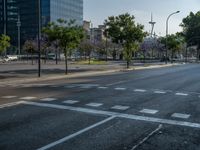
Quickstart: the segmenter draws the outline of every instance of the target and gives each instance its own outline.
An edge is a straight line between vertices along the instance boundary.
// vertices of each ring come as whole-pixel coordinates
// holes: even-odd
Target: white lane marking
[[[192,115],[187,114],[175,113],[171,115],[173,116],[172,117],[176,118],[187,119]]]
[[[2,97],[1,98],[9,99],[16,98],[18,96],[4,96]]]
[[[32,100],[37,98],[35,97],[22,97],[19,99],[24,100]]]
[[[19,101],[17,102],[9,103],[0,105],[0,108],[4,108],[13,106],[18,105],[23,103],[23,101]]]
[[[98,87],[98,89],[108,89],[108,87]]]
[[[54,142],[42,147],[36,150],[46,150],[51,148],[57,145],[67,141],[88,131],[105,123],[110,121],[111,120],[115,118],[115,116],[112,116],[108,118],[92,125],[85,128],[77,132],[67,136]]]
[[[115,90],[123,91],[127,89],[126,88],[122,88],[118,87],[119,88],[115,88]]]
[[[168,119],[164,119],[152,117],[150,117],[135,115],[122,113],[109,111],[106,111],[91,109],[79,107],[76,107],[60,105],[52,104],[40,103],[36,102],[24,101],[23,104],[24,104],[41,107],[50,108],[59,109],[68,110],[85,113],[92,114],[110,116],[115,116],[120,118],[124,118],[134,120],[150,122],[162,124],[165,124],[174,125],[187,127],[196,128],[200,129],[200,123],[195,123],[183,121],[172,120]]]
[[[99,107],[103,105],[102,103],[89,103],[87,104],[86,105],[86,106],[95,107]]]
[[[141,141],[137,144],[138,145],[133,146],[131,150],[135,150],[136,149],[141,145],[144,143],[151,137],[160,130],[162,130],[160,129],[164,126],[161,124],[153,131]]]
[[[126,110],[130,108],[130,106],[124,106],[120,105],[116,105],[112,107],[111,108],[111,109],[122,110]]]
[[[70,100],[65,100],[67,101],[63,101],[63,103],[70,104],[74,104],[79,102],[80,101]]]
[[[110,86],[119,84],[127,82],[128,81],[119,81],[114,83],[108,84],[105,86]]]
[[[181,96],[188,96],[188,94],[184,93],[177,93],[174,95]]]
[[[135,89],[134,92],[146,92],[146,90],[142,89]]]
[[[155,94],[166,94],[166,92],[164,91],[154,91]]]
[[[56,98],[44,98],[39,100],[43,101],[54,101],[58,99]]]
[[[143,109],[139,112],[142,113],[151,114],[155,114],[159,111],[157,110],[147,109]]]

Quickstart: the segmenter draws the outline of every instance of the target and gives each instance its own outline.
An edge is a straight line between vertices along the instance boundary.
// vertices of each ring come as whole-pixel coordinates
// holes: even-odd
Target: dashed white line
[[[128,81],[119,81],[114,83],[108,84],[105,86],[110,86],[119,84],[127,82]]]
[[[116,105],[112,107],[111,108],[111,109],[122,110],[126,110],[130,108],[130,106],[124,106],[120,105]]]
[[[115,89],[115,90],[122,91],[126,90],[126,88],[122,88],[118,87],[116,88]]]
[[[155,94],[166,94],[166,92],[164,91],[154,91]]]
[[[37,98],[35,97],[22,97],[19,99],[24,100],[32,100]]]
[[[0,98],[9,99],[16,98],[18,96],[4,96]]]
[[[180,96],[188,96],[188,94],[186,93],[175,93],[175,95]]]
[[[108,87],[98,87],[98,89],[108,89]]]
[[[123,118],[134,120],[150,122],[165,124],[181,126],[189,127],[193,128],[197,128],[200,129],[200,123],[195,123],[183,121],[173,120],[168,119],[164,119],[152,117],[141,116],[137,115],[127,114],[116,112],[108,111],[104,111],[92,109],[84,108],[80,107],[76,107],[60,105],[52,104],[41,103],[25,101],[24,100],[23,104],[31,105],[34,106],[50,108],[59,109],[68,110],[85,113],[101,115],[110,116],[114,116],[118,117]]]
[[[67,101],[63,101],[63,103],[70,104],[74,104],[79,102],[80,101],[72,100],[65,100]]]
[[[135,89],[134,92],[146,92],[148,90],[140,89]]]
[[[103,105],[102,103],[89,103],[87,104],[86,105],[86,106],[95,107],[99,107]]]
[[[147,109],[143,109],[139,112],[142,113],[151,114],[155,114],[159,111],[157,110]]]
[[[92,125],[81,130],[77,132],[63,138],[56,141],[45,146],[38,149],[36,150],[46,150],[51,148],[57,145],[67,141],[77,136],[90,130],[107,122],[115,118],[115,116],[112,116],[108,118]]]
[[[39,100],[43,101],[54,101],[58,99],[56,98],[44,98]]]
[[[176,118],[187,119],[192,115],[188,114],[183,114],[179,113],[175,113],[171,115],[173,116],[172,117]]]
[[[17,102],[9,103],[0,105],[0,108],[4,108],[13,106],[18,105],[23,103],[23,101],[19,101]]]

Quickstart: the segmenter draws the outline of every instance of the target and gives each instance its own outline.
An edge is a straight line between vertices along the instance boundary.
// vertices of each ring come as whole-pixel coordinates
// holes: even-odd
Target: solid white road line
[[[116,105],[112,107],[111,108],[111,109],[122,110],[126,110],[130,108],[130,106],[124,106],[120,105]]]
[[[157,110],[147,109],[143,109],[139,112],[142,113],[151,114],[155,114],[159,111]]]
[[[187,114],[175,113],[171,115],[173,116],[172,117],[176,118],[187,119],[192,115]]]
[[[0,108],[4,108],[13,106],[18,105],[23,103],[23,101],[19,101],[17,102],[9,103],[0,105]]]
[[[120,118],[124,118],[134,120],[150,122],[162,124],[166,124],[179,126],[183,126],[187,127],[196,128],[200,129],[200,123],[195,123],[183,121],[172,120],[168,119],[164,119],[152,117],[141,116],[137,115],[127,114],[117,112],[107,111],[98,110],[85,108],[79,107],[66,106],[62,105],[51,104],[41,103],[26,101],[24,101],[23,104],[24,104],[41,107],[50,108],[59,109],[68,110],[85,113],[92,114],[110,116],[115,116]]]
[[[160,130],[162,130],[160,129],[164,126],[161,124],[153,131],[141,141],[130,150],[135,150],[136,149],[141,145],[144,143],[151,137]]]
[[[126,88],[122,88],[118,87],[114,89],[117,90],[122,91],[126,90]]]
[[[22,97],[18,99],[25,100],[32,100],[37,98],[35,97]]]
[[[166,94],[166,92],[162,91],[154,91],[155,94]]]
[[[103,105],[102,103],[89,103],[87,104],[86,105],[86,106],[95,107],[99,107]]]
[[[67,136],[54,142],[42,147],[36,150],[46,150],[51,148],[57,145],[65,142],[77,136],[79,136],[79,135],[84,133],[90,130],[103,124],[110,121],[111,120],[115,118],[115,116],[112,116],[108,118],[97,123],[83,129],[77,132]]]
[[[184,93],[177,93],[174,95],[181,96],[188,96],[188,94]]]
[[[146,90],[142,89],[135,89],[134,92],[146,92]]]
[[[67,101],[63,101],[63,103],[70,104],[74,104],[79,102],[80,101],[72,100],[65,100]]]
[[[56,98],[44,98],[39,100],[43,101],[54,101],[58,99]]]
[[[9,99],[16,98],[18,96],[4,96],[2,97],[1,98]]]

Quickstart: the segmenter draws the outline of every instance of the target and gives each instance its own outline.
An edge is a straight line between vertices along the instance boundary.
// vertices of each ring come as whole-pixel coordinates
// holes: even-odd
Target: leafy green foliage
[[[76,25],[74,20],[68,21],[62,19],[58,19],[56,23],[51,23],[46,27],[48,28],[44,28],[44,34],[45,32],[49,39],[49,41],[56,41],[57,39],[59,47],[63,50],[65,56],[66,72],[65,72],[67,75],[68,71],[68,66],[67,61],[68,57],[74,49],[78,47],[80,43],[84,36],[84,32],[82,28]]]
[[[6,50],[6,49],[10,47],[10,37],[6,35],[4,35],[4,34],[0,36],[0,54]]]
[[[107,32],[109,37],[111,37],[111,38],[113,42],[118,44],[122,44],[124,51],[123,50],[124,57],[127,62],[127,69],[129,66],[130,62],[132,58],[132,54],[133,52],[138,50],[138,43],[142,41],[146,34],[143,30],[144,28],[144,26],[139,24],[136,24],[135,21],[135,17],[130,15],[131,14],[126,13],[115,17],[116,16],[112,16],[105,20],[105,24],[107,28],[106,31]]]

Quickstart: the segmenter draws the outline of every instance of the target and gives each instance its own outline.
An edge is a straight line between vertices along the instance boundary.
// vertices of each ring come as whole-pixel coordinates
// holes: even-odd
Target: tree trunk
[[[67,52],[65,52],[65,73],[67,76],[68,72],[68,61]]]
[[[89,54],[89,66],[91,63],[91,54]]]
[[[31,56],[32,64],[33,66],[33,52],[31,52]]]
[[[130,67],[130,61],[127,61],[127,69],[131,68]]]

